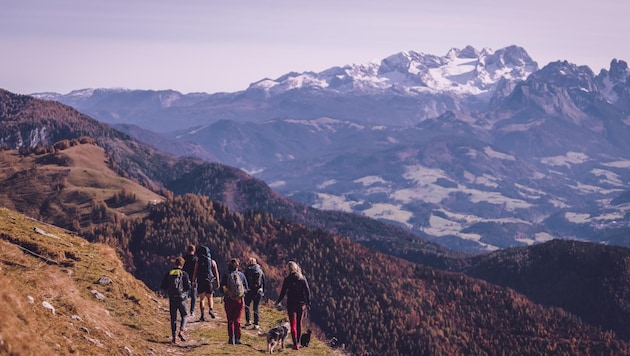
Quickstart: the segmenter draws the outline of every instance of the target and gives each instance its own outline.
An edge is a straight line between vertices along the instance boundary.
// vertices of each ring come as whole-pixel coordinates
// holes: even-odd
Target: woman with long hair
[[[311,303],[310,298],[310,289],[307,281],[303,274],[299,265],[294,261],[289,261],[287,265],[287,275],[284,279],[281,291],[278,299],[276,303],[280,305],[285,296],[287,297],[287,309],[293,342],[293,349],[297,350],[301,347],[299,343],[302,332],[302,318],[306,309],[310,307]]]

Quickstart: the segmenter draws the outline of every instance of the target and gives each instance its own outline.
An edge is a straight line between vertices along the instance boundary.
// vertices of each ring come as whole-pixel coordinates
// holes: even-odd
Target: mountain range
[[[467,47],[438,56],[410,51],[395,54],[377,63],[336,67],[320,72],[289,73],[278,78],[258,80],[242,92],[213,94],[111,89],[78,90],[65,95],[44,92],[36,97],[63,102],[159,149],[181,156],[191,156],[240,168],[260,179],[283,196],[317,209],[344,211],[384,221],[455,251],[478,252],[536,244],[556,237],[630,246],[624,235],[630,225],[630,140],[630,75],[625,61],[613,59],[609,69],[596,74],[589,68],[562,61],[552,62],[540,68],[522,47],[510,46],[496,51]]]
[[[298,259],[309,279],[315,296],[309,318],[325,338],[336,337],[352,354],[538,354],[553,353],[578,354],[622,354],[630,352],[629,300],[630,254],[628,248],[584,242],[562,240],[474,255],[453,252],[406,228],[349,213],[315,209],[277,194],[263,181],[233,167],[194,158],[179,158],[158,150],[63,104],[0,91],[0,180],[4,187],[0,192],[1,204],[48,223],[67,228],[87,240],[114,246],[126,268],[153,290],[173,255],[181,253],[188,244],[208,244],[220,266],[225,266],[230,257],[256,255],[269,275],[268,298],[277,297],[284,272],[283,267],[288,259]],[[31,249],[38,247],[26,237],[16,238],[12,233],[3,233],[2,240]],[[23,269],[13,255],[2,259],[2,268]],[[77,260],[69,248],[58,255]],[[389,335],[390,342],[382,343],[382,335]]]

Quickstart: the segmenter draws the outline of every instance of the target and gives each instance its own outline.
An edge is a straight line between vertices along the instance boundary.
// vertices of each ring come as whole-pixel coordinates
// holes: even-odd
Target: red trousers
[[[288,315],[290,323],[291,332],[294,345],[298,344],[300,342],[300,338],[302,333],[302,319],[306,306],[301,305],[299,306],[292,306],[287,308]]]
[[[242,298],[238,300],[233,300],[226,297],[224,300],[224,306],[228,322],[227,327],[228,335],[230,340],[240,340],[241,336],[241,316],[244,309],[244,303]]]

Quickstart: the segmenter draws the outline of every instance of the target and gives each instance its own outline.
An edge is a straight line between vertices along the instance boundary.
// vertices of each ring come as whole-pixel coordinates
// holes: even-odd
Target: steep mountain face
[[[627,63],[623,61],[613,60],[611,63],[610,71],[602,70],[598,76],[597,79],[604,95],[615,107],[625,112],[630,111],[630,77],[628,74],[628,67]]]

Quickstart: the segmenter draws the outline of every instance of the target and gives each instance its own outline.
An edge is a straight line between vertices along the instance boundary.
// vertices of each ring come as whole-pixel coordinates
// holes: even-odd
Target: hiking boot
[[[240,339],[236,339],[234,343],[234,344],[241,345],[242,343]]]
[[[214,314],[213,310],[209,310],[209,314],[212,319],[215,319],[216,317],[215,312]]]
[[[177,339],[178,338],[174,337],[172,339],[172,344],[177,344]]]
[[[183,332],[179,331],[181,332],[178,335],[179,339],[182,341],[186,341],[186,336]]]
[[[228,339],[228,344],[233,345],[234,344],[234,340],[231,338]]]
[[[201,322],[205,322],[206,320],[203,315],[202,315],[198,321]]]
[[[189,315],[190,317],[194,317],[195,315],[194,311],[193,313],[192,311]]]
[[[259,325],[257,324],[256,323],[253,327],[254,330],[259,330]]]
[[[246,321],[245,326],[250,326],[251,325],[250,321]]]

